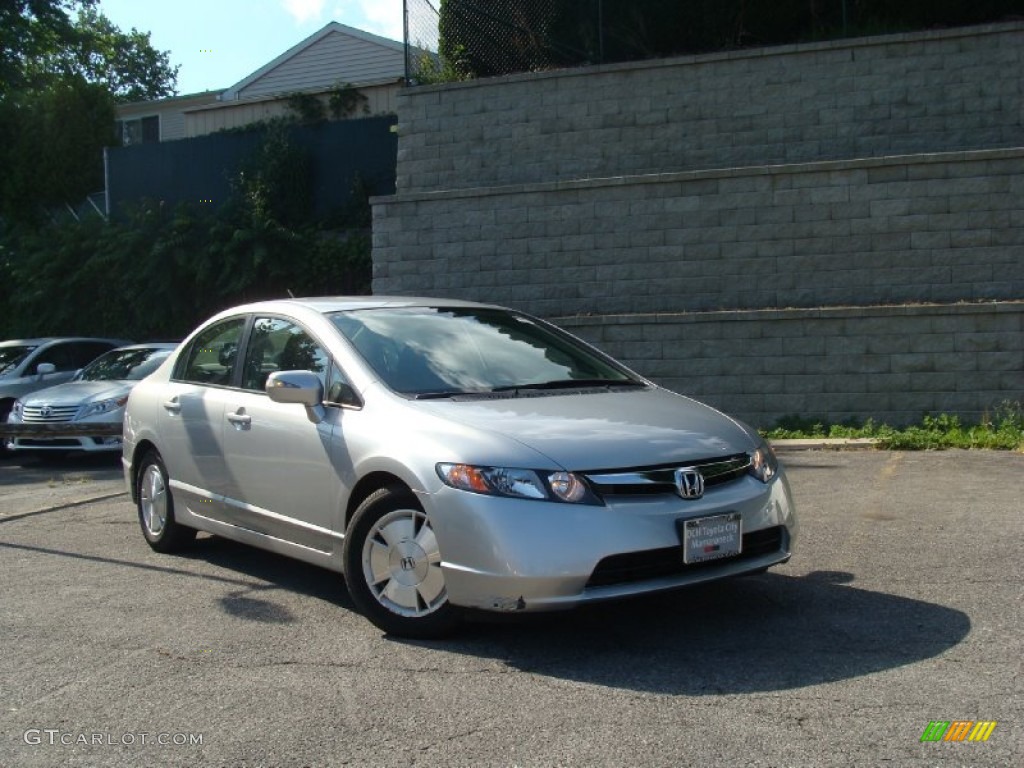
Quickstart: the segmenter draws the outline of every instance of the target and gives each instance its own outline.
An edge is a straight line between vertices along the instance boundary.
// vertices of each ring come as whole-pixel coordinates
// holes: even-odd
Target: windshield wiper
[[[501,386],[493,388],[491,392],[503,392],[525,390],[544,390],[575,389],[601,387],[606,388],[623,386],[630,387],[645,387],[644,383],[630,379],[617,380],[601,379],[565,379],[543,382]]]
[[[442,390],[440,391],[433,391],[412,393],[408,393],[414,400],[447,399],[459,397],[487,396],[492,392],[489,390],[471,390],[467,391],[459,390]]]
[[[408,393],[416,400],[441,399],[451,398],[465,393],[458,391],[434,391],[432,392],[428,392]]]

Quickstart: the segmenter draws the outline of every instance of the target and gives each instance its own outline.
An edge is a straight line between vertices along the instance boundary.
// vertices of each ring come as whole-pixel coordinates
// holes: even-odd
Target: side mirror
[[[46,375],[52,374],[56,372],[56,368],[54,364],[50,363],[39,363],[36,369],[37,374],[40,379]]]
[[[266,384],[265,390],[272,401],[280,403],[304,405],[307,416],[312,423],[317,424],[324,420],[325,414],[323,406],[323,387],[318,377],[310,371],[279,371],[269,374]]]

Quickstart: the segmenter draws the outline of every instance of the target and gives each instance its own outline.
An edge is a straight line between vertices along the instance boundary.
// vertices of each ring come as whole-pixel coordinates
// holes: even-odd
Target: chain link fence
[[[534,71],[844,37],[913,30],[941,26],[959,26],[1020,17],[1022,0],[980,0],[971,4],[956,0],[821,0],[404,0],[406,59],[406,77],[408,84],[425,84]]]

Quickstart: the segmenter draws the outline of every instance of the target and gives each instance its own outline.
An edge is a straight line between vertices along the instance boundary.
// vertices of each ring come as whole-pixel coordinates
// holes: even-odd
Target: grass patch
[[[781,418],[775,427],[760,432],[768,439],[859,438],[875,438],[882,449],[915,450],[932,450],[952,448],[973,449],[1024,450],[1024,406],[1019,402],[1007,401],[996,408],[992,414],[985,414],[977,425],[964,425],[958,416],[945,414],[924,416],[921,424],[898,428],[868,420],[859,424],[841,424],[829,425],[795,416]]]

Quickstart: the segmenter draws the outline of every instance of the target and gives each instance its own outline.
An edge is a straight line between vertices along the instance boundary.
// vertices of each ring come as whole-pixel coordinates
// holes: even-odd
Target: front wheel
[[[457,609],[449,603],[442,569],[439,547],[430,522],[412,493],[403,488],[387,487],[372,493],[357,509],[348,528],[343,549],[344,571],[347,585],[353,600],[364,615],[379,628],[390,634],[415,638],[439,637],[450,632],[459,621]]]
[[[138,515],[143,534],[152,549],[161,553],[171,553],[181,550],[194,540],[197,530],[178,524],[175,519],[173,499],[170,492],[167,472],[158,453],[149,453],[143,460],[141,468],[137,476]]]

